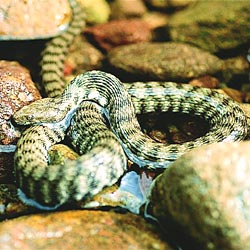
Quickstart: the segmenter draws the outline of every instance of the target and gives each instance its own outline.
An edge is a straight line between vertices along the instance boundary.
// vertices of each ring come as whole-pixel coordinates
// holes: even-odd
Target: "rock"
[[[245,142],[223,143],[211,144],[191,151],[178,159],[160,176],[156,180],[151,191],[150,200],[151,214],[168,230],[177,232],[179,242],[185,244],[182,239],[187,239],[191,247],[187,249],[212,250],[218,249],[227,250],[243,250],[250,249],[250,237],[249,233],[250,221],[250,183],[246,177],[250,175],[250,163],[249,154],[250,140]]]
[[[223,50],[232,49],[247,43],[250,38],[250,28],[249,24],[250,14],[249,10],[250,6],[250,1],[198,1],[197,3],[182,11],[173,15],[172,19],[171,19],[167,28],[169,31],[171,39],[176,42],[186,42],[197,46],[213,53]]]
[[[1,152],[4,151],[2,147],[5,147],[9,145],[0,145],[1,146],[0,151],[0,183],[12,183],[14,180],[13,172],[14,168],[14,162],[13,158],[14,156],[14,152]]]
[[[160,9],[173,8],[182,8],[187,6],[191,4],[192,3],[196,2],[198,0],[164,0],[166,1],[160,0],[146,0],[146,2],[152,6],[152,7]]]
[[[171,249],[163,239],[162,240],[156,227],[144,221],[141,217],[131,214],[120,214],[112,212],[90,211],[69,211],[65,212],[59,212],[26,216],[0,223],[0,249],[10,249],[15,250],[20,249],[24,250],[29,249],[43,250],[60,249],[116,249],[131,249],[169,250]]]
[[[155,11],[149,11],[151,12],[147,12],[144,16],[143,14],[142,20],[143,20],[148,23],[149,27],[153,30],[154,29],[161,28],[162,26],[166,26],[169,20],[169,16],[165,13],[163,13]],[[161,29],[159,33],[159,37],[161,37]],[[153,40],[157,40],[157,37],[156,39]],[[154,37],[154,34],[153,35]]]
[[[36,88],[34,83],[32,82],[31,77],[27,69],[22,66],[17,62],[13,62],[1,60],[0,63],[0,94],[1,98],[0,107],[0,144],[7,144],[14,143],[20,135],[20,131],[11,124],[10,119],[14,112],[18,110],[22,107],[32,102],[41,98],[39,91]]]
[[[144,14],[146,13],[147,9],[143,1],[141,0],[115,0],[110,3],[111,9],[111,17],[114,19],[131,18],[140,17]]]
[[[86,22],[90,24],[93,24],[104,23],[108,21],[110,14],[110,8],[108,4],[105,0],[78,0],[79,3],[82,7],[86,13]]]
[[[55,165],[64,164],[66,160],[76,160],[79,156],[77,153],[67,146],[63,144],[56,144],[52,146],[51,147],[48,152],[49,156],[50,162],[51,165]]]
[[[217,78],[209,76],[204,76],[197,78],[190,81],[189,84],[193,86],[197,86],[201,87],[210,88],[212,89],[218,87],[219,83],[219,80]]]
[[[138,19],[132,19],[128,20],[124,19],[120,20],[111,21],[105,24],[101,24],[91,27],[85,28],[85,34],[89,39],[93,41],[101,48],[106,51],[110,50],[114,47],[125,44],[136,43],[150,41],[152,36],[151,31],[147,23]]]
[[[168,144],[172,143],[179,144],[185,143],[185,142],[194,140],[197,138],[202,136],[208,132],[209,127],[206,121],[196,116],[192,116],[187,114],[173,113],[170,112],[166,113],[162,113],[142,114],[138,116],[138,120],[144,133],[148,134],[152,138],[156,141],[161,143]]]
[[[120,78],[124,75],[129,75],[133,76],[133,79],[137,78],[145,80],[159,80],[166,81],[170,80],[177,81],[184,81],[201,76],[215,73],[221,70],[222,62],[219,58],[207,52],[187,44],[167,42],[163,43],[143,43],[121,46],[113,49],[109,52],[108,57],[109,62],[116,72],[120,72]]]
[[[73,75],[77,75],[87,71],[96,69],[100,69],[102,64],[102,61],[104,58],[103,54],[91,44],[85,40],[87,39],[80,35],[75,38],[69,49],[69,52],[65,61],[64,70],[64,75],[66,76]]]
[[[245,115],[247,119],[248,127],[248,131],[246,140],[247,138],[249,141],[250,137],[250,104],[248,103],[239,103],[239,104]]]
[[[225,94],[229,96],[236,101],[240,103],[244,102],[243,101],[243,93],[240,91],[232,88],[226,87],[223,88],[218,90],[220,92]]]
[[[0,220],[2,221],[8,218],[11,218],[30,213],[37,211],[35,208],[27,206],[20,201],[17,195],[17,189],[15,185],[11,184],[0,184]]]
[[[5,0],[0,3],[1,14],[0,23],[0,39],[3,40],[30,39],[41,38],[55,36],[66,28],[70,21],[71,17],[71,9],[68,0],[62,0],[56,1],[52,0],[44,1],[33,1],[31,0],[14,2],[10,0]],[[46,15],[41,15],[41,13],[46,13]]]

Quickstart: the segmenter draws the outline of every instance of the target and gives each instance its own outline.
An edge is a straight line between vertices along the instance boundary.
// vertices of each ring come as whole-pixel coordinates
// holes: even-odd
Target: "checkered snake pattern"
[[[122,84],[118,78],[111,74],[100,71],[90,71],[75,77],[63,91],[61,52],[65,58],[66,43],[76,35],[79,10],[75,2],[71,1],[74,17],[72,24],[66,32],[71,35],[63,35],[50,42],[43,53],[42,68],[45,88],[51,97],[44,98],[24,107],[13,115],[17,124],[29,127],[24,132],[18,142],[14,158],[16,175],[20,198],[25,202],[42,209],[53,209],[64,203],[89,198],[102,190],[105,186],[109,186],[117,182],[127,169],[127,157],[141,167],[154,169],[159,168],[166,168],[172,162],[186,152],[201,145],[216,142],[238,141],[244,139],[247,133],[247,125],[245,116],[239,106],[231,99],[214,90],[169,82],[137,82],[129,84]],[[178,112],[190,114],[204,118],[209,124],[210,129],[205,135],[194,140],[179,145],[175,144],[167,145],[155,141],[142,132],[136,116],[137,113],[160,112]],[[72,145],[81,156],[75,161],[67,161],[61,165],[49,165],[48,149],[65,138],[70,139]],[[81,20],[80,25],[84,24]]]

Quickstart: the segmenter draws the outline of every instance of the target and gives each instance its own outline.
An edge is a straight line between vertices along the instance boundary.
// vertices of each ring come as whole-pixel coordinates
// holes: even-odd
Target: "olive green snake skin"
[[[172,162],[186,152],[201,145],[214,142],[243,140],[247,133],[247,126],[246,119],[242,111],[235,102],[214,90],[196,87],[185,84],[177,84],[169,82],[155,82],[123,84],[113,75],[100,71],[92,71],[76,76],[61,94],[62,83],[53,88],[57,76],[61,74],[61,60],[48,60],[50,53],[56,58],[60,36],[56,44],[52,41],[45,50],[42,62],[44,76],[52,75],[52,80],[46,79],[48,93],[54,97],[44,98],[24,107],[14,114],[14,120],[18,125],[29,126],[22,135],[18,142],[15,154],[15,171],[21,199],[30,204],[42,209],[53,209],[64,203],[89,198],[102,190],[105,186],[109,186],[117,182],[127,169],[126,162],[127,157],[140,166],[153,169],[158,168],[166,168]],[[164,145],[153,140],[142,132],[136,117],[136,113],[159,112],[171,111],[191,114],[202,117],[209,123],[210,129],[205,135],[193,141],[180,144]],[[48,151],[51,146],[63,140],[65,137],[70,138],[72,145],[81,155],[76,161],[67,161],[62,165],[49,165]],[[77,27],[72,20],[74,31]],[[68,40],[65,34],[63,40]],[[73,9],[79,9],[72,5]]]

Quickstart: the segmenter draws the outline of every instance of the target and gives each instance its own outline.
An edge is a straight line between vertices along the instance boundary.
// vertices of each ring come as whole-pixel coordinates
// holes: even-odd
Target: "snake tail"
[[[69,47],[76,36],[81,33],[85,25],[85,14],[83,10],[76,0],[69,0],[72,11],[72,19],[70,24],[67,30],[57,37],[53,38],[52,40],[47,43],[46,47],[42,53],[41,66],[41,73],[43,85],[46,93],[49,97],[54,97],[58,96],[62,93],[64,89],[66,84],[64,78],[64,72],[63,68],[65,59],[68,52]]]

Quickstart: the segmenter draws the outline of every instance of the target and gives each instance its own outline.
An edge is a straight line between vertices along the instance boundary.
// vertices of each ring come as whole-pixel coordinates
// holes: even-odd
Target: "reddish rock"
[[[59,212],[21,217],[0,223],[0,249],[10,249],[15,250],[19,249],[26,250],[37,249],[35,250],[70,249],[117,249],[121,250],[125,249],[164,250],[169,250],[171,249],[164,240],[162,240],[156,227],[148,223],[141,217],[131,214],[120,214],[111,212],[91,211],[69,211],[65,212]]]
[[[9,144],[15,142],[18,136],[20,136],[20,132],[11,124],[10,119],[14,112],[18,110],[22,107],[36,100],[41,98],[39,91],[36,88],[27,69],[22,66],[16,62],[11,62],[2,60],[0,63],[0,96],[1,100],[0,105],[0,144]]]
[[[192,80],[192,81],[188,82],[191,84],[189,85],[195,86],[209,88],[213,89],[214,88],[218,87],[219,83],[219,80],[217,78],[210,76],[206,75],[208,76],[203,76]]]
[[[66,28],[71,18],[71,11],[68,0],[62,0],[56,1],[52,0],[42,1],[32,1],[34,0],[18,1],[6,0],[0,2],[1,15],[0,22],[0,35],[1,39],[23,39],[30,38],[32,39],[37,38],[54,36]],[[42,13],[46,13],[46,15],[40,14]]]
[[[94,41],[99,47],[106,51],[110,50],[114,47],[121,45],[135,43],[150,41],[152,36],[151,31],[147,23],[143,21],[136,19],[132,19],[128,20],[120,20],[110,21],[109,23],[97,25],[85,29],[85,33],[87,37]]]

